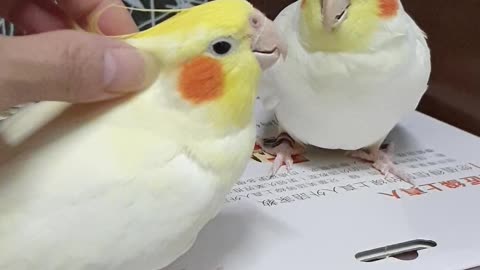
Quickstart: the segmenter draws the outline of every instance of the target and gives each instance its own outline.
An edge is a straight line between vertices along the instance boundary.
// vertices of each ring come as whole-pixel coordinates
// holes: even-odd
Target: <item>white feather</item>
[[[179,136],[193,130],[196,125],[192,123],[190,131],[180,130],[183,124],[179,113],[153,102],[159,95],[150,90],[121,106],[88,105],[73,106],[62,103],[44,102],[27,107],[0,125],[0,269],[17,270],[89,270],[93,269],[112,270],[152,270],[161,268],[169,264],[190,248],[202,227],[217,214],[226,194],[245,168],[254,143],[254,128],[253,124],[235,133],[220,137],[197,130],[197,135]]]
[[[277,26],[288,39],[289,54],[284,62],[279,62],[264,74],[260,94],[265,103],[270,103],[269,107],[275,107],[275,114],[282,128],[296,139],[304,143],[324,148],[354,150],[372,145],[383,139],[404,116],[415,109],[426,90],[431,68],[430,63],[430,54],[424,34],[409,16],[402,8],[396,18],[384,23],[375,35],[367,53],[326,53],[322,52],[310,53],[304,50],[298,40],[299,5],[297,1],[283,10],[275,20]]]

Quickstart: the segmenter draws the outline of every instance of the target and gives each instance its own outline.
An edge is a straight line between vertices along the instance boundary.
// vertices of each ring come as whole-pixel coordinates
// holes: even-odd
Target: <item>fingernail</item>
[[[138,91],[145,87],[146,73],[145,61],[141,54],[135,49],[131,48],[118,48],[107,50],[104,56],[104,83],[108,92],[121,93],[126,93]]]

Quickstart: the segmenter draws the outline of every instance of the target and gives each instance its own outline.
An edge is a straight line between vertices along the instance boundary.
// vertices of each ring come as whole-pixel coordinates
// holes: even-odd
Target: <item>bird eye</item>
[[[222,55],[227,54],[230,50],[232,46],[229,42],[225,41],[221,41],[214,44],[213,43],[213,48],[214,52],[220,55]]]
[[[209,49],[210,53],[211,53],[216,56],[224,56],[228,54],[232,51],[234,47],[234,43],[233,40],[227,39],[221,39],[215,41],[211,44]]]

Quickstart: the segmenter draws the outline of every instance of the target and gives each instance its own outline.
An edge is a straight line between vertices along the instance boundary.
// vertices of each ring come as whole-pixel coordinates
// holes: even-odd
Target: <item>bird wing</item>
[[[224,198],[218,198],[218,177],[214,172],[200,165],[167,130],[162,135],[143,128],[137,128],[122,124],[122,119],[116,119],[115,109],[92,105],[80,106],[45,102],[26,108],[7,120],[0,128],[2,143],[0,154],[0,251],[0,269],[88,269],[89,263],[96,262],[101,269],[155,269],[169,263],[188,248],[199,229],[211,216],[216,206]],[[168,129],[173,119],[158,117],[157,124]]]

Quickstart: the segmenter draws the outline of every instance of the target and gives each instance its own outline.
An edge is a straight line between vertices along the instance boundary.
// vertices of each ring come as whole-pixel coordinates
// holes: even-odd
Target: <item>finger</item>
[[[56,5],[49,1],[40,0],[30,1],[18,1],[14,4],[9,4],[12,0],[7,0],[5,6],[0,14],[8,20],[12,22],[24,31],[28,33],[36,33],[68,28],[69,25],[63,12]]]
[[[118,35],[132,33],[137,31],[136,25],[127,9],[116,7],[119,6],[124,6],[121,0],[63,0],[59,2],[59,6],[74,20],[79,23],[79,25],[87,29],[102,33],[106,35]],[[107,7],[113,4],[114,6],[107,8]]]
[[[146,75],[145,58],[135,49],[125,43],[89,33],[70,30],[63,30],[41,34],[0,39],[0,109],[14,105],[29,102],[45,100],[52,100],[79,103],[103,100],[112,98],[145,88],[147,82]]]

